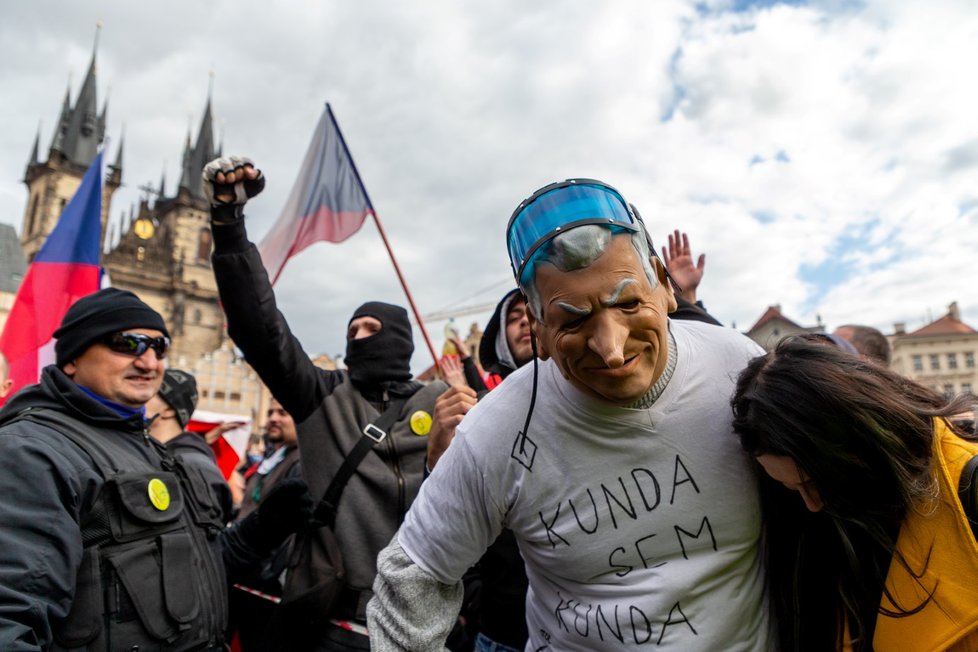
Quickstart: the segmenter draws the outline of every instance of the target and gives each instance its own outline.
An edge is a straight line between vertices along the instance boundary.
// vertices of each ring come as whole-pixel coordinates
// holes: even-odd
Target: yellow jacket
[[[943,650],[958,652],[978,652],[978,547],[958,497],[958,482],[965,463],[978,453],[978,444],[960,439],[948,427],[943,419],[935,419],[934,465],[940,493],[934,503],[912,510],[901,527],[896,547],[918,579],[894,558],[887,575],[886,585],[897,606],[884,595],[882,607],[890,611],[910,610],[921,604],[932,591],[934,596],[919,613],[903,617],[878,616],[873,646],[877,652],[910,651],[932,652]]]

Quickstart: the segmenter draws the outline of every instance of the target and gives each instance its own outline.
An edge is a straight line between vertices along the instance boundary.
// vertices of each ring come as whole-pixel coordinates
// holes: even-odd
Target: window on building
[[[947,363],[948,369],[957,369],[957,360],[956,353],[947,353]]]
[[[913,370],[919,372],[924,370],[922,355],[912,355]]]
[[[193,313],[193,320],[195,324],[200,324],[202,319],[202,313],[200,309],[195,309]]]
[[[206,227],[200,229],[199,235],[197,256],[198,262],[206,263],[209,262],[212,248],[212,235],[210,230]]]
[[[953,384],[948,383],[943,386],[943,392],[946,398],[953,398],[955,395],[954,388]]]
[[[241,400],[241,396],[240,392],[231,392],[230,395],[230,400],[233,401],[239,401]]]
[[[964,362],[966,368],[975,368],[975,356],[974,352],[969,351],[964,353]]]
[[[939,354],[930,354],[930,366],[931,370],[940,370]]]
[[[221,400],[225,399],[225,392],[221,390],[215,390],[213,395],[216,400]]]
[[[972,393],[972,384],[970,383],[962,383],[961,388],[962,393]]]

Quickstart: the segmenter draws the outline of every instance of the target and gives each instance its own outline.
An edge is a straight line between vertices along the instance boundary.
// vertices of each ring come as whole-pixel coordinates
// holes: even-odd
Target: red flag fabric
[[[327,104],[305,156],[299,174],[283,209],[274,225],[258,246],[264,264],[273,284],[277,281],[288,259],[318,241],[341,242],[358,231],[368,215],[375,214],[372,205],[360,179],[329,105]]]
[[[0,338],[0,348],[7,360],[13,385],[7,398],[24,386],[38,382],[41,368],[54,362],[52,333],[56,330],[68,309],[78,299],[99,289],[101,277],[99,262],[101,234],[102,180],[103,148],[89,167],[78,189],[63,211],[55,227],[29,266],[15,298]]]
[[[195,410],[186,427],[186,431],[204,434],[224,423],[238,424],[236,428],[224,432],[221,438],[211,444],[211,448],[215,455],[217,464],[225,478],[228,479],[233,471],[237,468],[245,456],[251,429],[251,420],[250,416],[212,412],[203,410]]]

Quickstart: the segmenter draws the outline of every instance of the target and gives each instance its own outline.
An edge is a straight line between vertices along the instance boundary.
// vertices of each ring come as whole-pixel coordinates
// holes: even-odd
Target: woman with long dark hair
[[[766,472],[761,481],[766,533],[766,562],[770,605],[777,617],[782,650],[959,650],[978,651],[978,546],[958,491],[965,466],[978,452],[975,437],[955,428],[947,417],[975,407],[974,395],[950,399],[895,373],[840,350],[825,341],[803,336],[786,339],[771,353],[754,359],[740,376],[732,402],[735,432]],[[963,488],[969,489],[971,471],[967,472]]]

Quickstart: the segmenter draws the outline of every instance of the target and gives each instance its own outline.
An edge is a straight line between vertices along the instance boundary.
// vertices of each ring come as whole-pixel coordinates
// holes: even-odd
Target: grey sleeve
[[[78,522],[80,506],[84,499],[84,485],[95,483],[94,476],[87,482],[73,473],[72,462],[57,451],[26,433],[14,433],[7,429],[0,437],[0,457],[5,465],[0,477],[0,616],[0,650],[13,651],[48,649],[53,639],[52,625],[67,616],[74,596],[76,576],[82,557],[82,538]]]
[[[395,534],[394,540],[378,555],[377,566],[378,570],[373,588],[374,595],[367,607],[368,628],[370,635],[371,650],[379,652],[443,652],[445,641],[455,623],[462,603],[463,589],[461,581],[451,585],[440,582],[414,563],[401,547]]]

